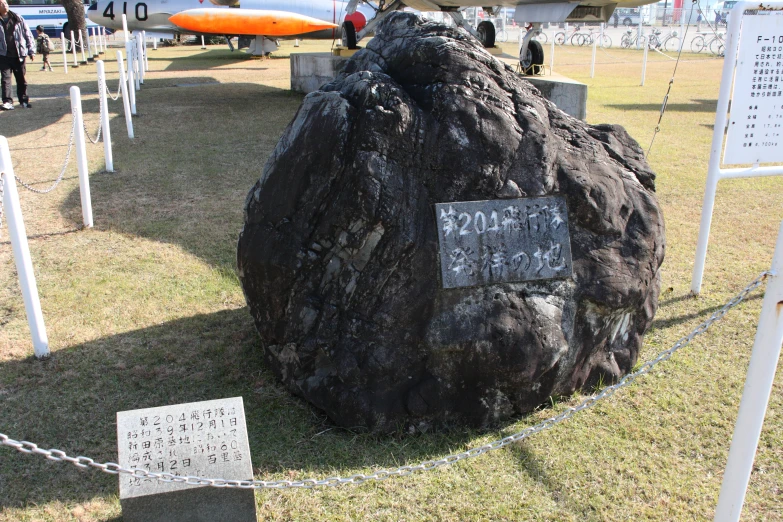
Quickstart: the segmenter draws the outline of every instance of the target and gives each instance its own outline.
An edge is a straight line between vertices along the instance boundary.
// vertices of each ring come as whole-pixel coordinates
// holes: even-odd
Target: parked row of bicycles
[[[620,48],[643,48],[646,44],[651,49],[673,52],[679,51],[681,40],[677,30],[671,30],[665,34],[659,29],[653,28],[650,33],[640,35],[638,31],[633,29],[625,31],[620,40]],[[600,47],[607,48],[612,47],[613,43],[611,37],[605,32],[591,28],[584,29],[577,25],[573,30],[556,32],[553,37],[556,45],[591,46],[597,41]],[[694,53],[700,53],[706,49],[714,55],[722,56],[724,52],[724,45],[725,33],[709,32],[697,32],[690,42],[690,50]],[[550,37],[540,29],[533,38],[539,41],[542,45],[548,43]],[[508,34],[504,29],[496,33],[496,41],[503,42],[508,41]]]

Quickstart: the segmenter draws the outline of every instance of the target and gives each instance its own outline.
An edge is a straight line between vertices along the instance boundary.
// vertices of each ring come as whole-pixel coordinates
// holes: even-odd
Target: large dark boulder
[[[350,60],[343,74],[306,98],[278,144],[246,202],[245,224],[238,243],[238,272],[270,366],[290,390],[326,412],[337,424],[381,431],[457,423],[481,426],[533,409],[549,397],[616,380],[631,369],[656,308],[664,246],[663,219],[654,194],[654,177],[639,146],[619,125],[589,125],[564,114],[465,33],[398,12],[379,27],[376,37]],[[563,195],[567,203],[574,273],[567,278],[442,290],[434,203],[551,195]]]

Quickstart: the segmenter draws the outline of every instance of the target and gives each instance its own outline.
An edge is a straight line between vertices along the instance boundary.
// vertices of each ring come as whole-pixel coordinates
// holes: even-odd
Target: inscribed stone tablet
[[[443,288],[467,287],[500,283],[567,277],[572,274],[570,242],[565,199],[559,196],[485,201],[441,203],[435,205],[439,239],[442,282]]]
[[[118,461],[122,467],[183,476],[196,476],[234,480],[252,480],[253,474],[242,397],[231,398],[136,410],[117,413]],[[206,486],[191,486],[120,474],[120,495],[124,520],[256,520],[253,490],[219,489]]]

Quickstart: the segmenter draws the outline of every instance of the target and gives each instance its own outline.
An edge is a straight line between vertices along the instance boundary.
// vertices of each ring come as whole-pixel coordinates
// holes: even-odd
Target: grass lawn
[[[0,229],[0,433],[103,461],[116,460],[115,411],[235,396],[244,397],[255,477],[266,480],[349,475],[441,457],[520,431],[577,403],[581,397],[553,398],[549,406],[494,431],[466,430],[381,439],[332,427],[323,414],[285,392],[263,364],[259,342],[235,273],[235,252],[245,197],[303,97],[289,91],[289,41],[274,59],[256,60],[219,46],[162,48],[149,54],[150,71],[137,98],[136,139],[128,140],[120,101],[111,102],[115,173],[103,173],[102,144],[88,146],[95,228],[82,231],[76,164],[73,158],[58,189],[43,197],[18,188],[53,358],[35,361],[6,227]],[[763,294],[760,290],[687,348],[627,389],[570,420],[517,445],[435,471],[378,483],[314,491],[263,491],[255,495],[261,520],[700,520],[713,518]],[[690,331],[770,265],[777,230],[783,216],[783,178],[723,181],[719,184],[702,296],[690,299],[689,288],[722,64],[722,59],[686,54],[679,67],[667,110],[649,157],[666,221],[668,241],[660,306],[640,359],[646,361]],[[0,447],[0,521],[105,520],[121,517],[116,477]],[[86,124],[93,136],[99,120],[94,66],[83,66],[64,74],[54,53],[55,73],[40,72],[35,61],[28,70],[33,109],[0,113],[0,133],[9,139],[16,175],[42,189],[55,180],[64,160],[71,122],[68,87],[77,84],[82,90]],[[651,53],[646,85],[640,88],[641,52],[600,50],[595,78],[589,78],[590,49],[565,48],[557,50],[554,70],[589,85],[588,121],[622,124],[647,150],[674,65],[667,57]],[[783,378],[778,372],[743,512],[743,520],[783,520]],[[108,83],[116,94],[118,79],[115,61],[107,61]],[[304,41],[299,51],[327,50],[330,43]]]

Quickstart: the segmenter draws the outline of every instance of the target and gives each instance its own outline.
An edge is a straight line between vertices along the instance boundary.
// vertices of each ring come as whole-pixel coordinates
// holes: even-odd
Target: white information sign
[[[783,161],[783,12],[746,10],[742,19],[736,69],[723,164],[757,164]]]

